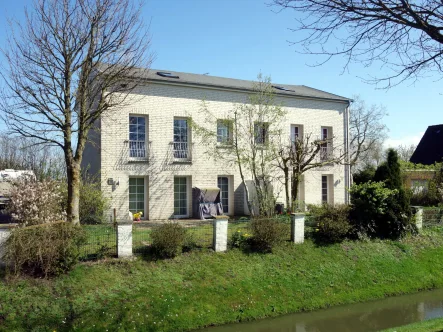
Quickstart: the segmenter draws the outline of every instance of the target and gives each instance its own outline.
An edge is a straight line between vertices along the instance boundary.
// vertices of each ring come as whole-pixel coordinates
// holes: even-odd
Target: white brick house
[[[245,103],[254,82],[249,81],[175,72],[165,76],[161,71],[151,69],[145,76],[146,85],[138,87],[133,93],[134,99],[130,106],[123,107],[103,117],[97,125],[98,130],[89,132],[92,144],[88,143],[83,156],[82,169],[100,176],[103,192],[111,198],[111,207],[117,209],[118,218],[127,218],[128,210],[144,212],[145,218],[150,220],[188,217],[192,216],[191,187],[221,187],[222,203],[228,215],[244,215],[247,211],[240,175],[236,167],[217,162],[208,157],[204,148],[193,143],[193,134],[189,126],[189,117],[198,122],[206,122],[200,110],[203,99],[210,109],[222,119],[227,112],[232,111],[233,103]],[[335,142],[347,148],[349,99],[304,86],[293,86],[274,84],[277,102],[282,104],[287,113],[283,130],[290,136],[293,131],[300,130],[306,133],[310,132],[319,137],[323,135],[333,136]],[[308,203],[343,203],[347,202],[347,188],[349,184],[349,168],[345,165],[337,165],[309,171],[304,174],[300,190],[300,199]],[[280,200],[284,202],[284,191]]]

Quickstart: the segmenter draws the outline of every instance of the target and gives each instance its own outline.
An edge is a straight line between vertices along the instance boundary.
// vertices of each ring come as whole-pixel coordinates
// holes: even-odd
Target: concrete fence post
[[[213,248],[215,252],[223,252],[227,250],[228,225],[228,216],[222,215],[220,216],[216,216],[213,222]]]
[[[291,242],[298,243],[303,243],[304,241],[304,232],[305,214],[303,213],[291,213]]]
[[[133,225],[132,221],[121,222],[117,223],[117,254],[118,258],[125,258],[132,257],[133,253],[132,248],[132,231]]]
[[[423,207],[419,206],[411,206],[413,215],[414,213],[415,219],[415,223],[418,230],[421,230],[423,226]]]

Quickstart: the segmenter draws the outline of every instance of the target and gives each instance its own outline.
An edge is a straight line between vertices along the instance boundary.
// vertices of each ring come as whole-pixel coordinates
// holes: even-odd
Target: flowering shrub
[[[237,230],[237,231],[233,233],[229,242],[229,247],[232,248],[244,248],[248,243],[252,236],[246,232],[239,230]]]
[[[28,177],[26,177],[19,180],[14,183],[10,193],[10,201],[8,205],[8,211],[14,221],[26,226],[35,225],[45,223],[52,223],[56,221],[65,220],[66,214],[62,207],[63,205],[63,196],[60,191],[58,182],[50,180],[46,180],[38,182]]]

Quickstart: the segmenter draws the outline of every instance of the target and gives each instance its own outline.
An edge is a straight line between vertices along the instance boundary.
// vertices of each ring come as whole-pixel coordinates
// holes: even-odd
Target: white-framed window
[[[129,177],[129,211],[134,214],[134,213],[143,212],[143,219],[146,218],[147,213],[146,204],[146,182],[144,177]]]
[[[256,122],[254,125],[254,129],[255,143],[258,144],[263,145],[268,143],[269,135],[269,125],[268,123],[260,122]]]
[[[423,193],[428,191],[428,186],[429,180],[423,179],[412,179],[411,182],[411,189],[414,194],[416,194]]]
[[[233,126],[232,121],[226,120],[217,120],[217,142],[221,144],[226,144],[224,145],[232,144],[232,130]]]
[[[229,179],[227,176],[219,176],[218,179],[218,187],[220,190],[220,197],[224,215],[225,214],[230,214],[229,207]]]
[[[324,143],[322,143],[320,151],[320,158],[322,161],[326,161],[330,159],[331,159],[332,151],[332,145],[331,141],[332,135],[332,128],[330,127],[321,127],[321,133],[320,137],[322,141],[327,141]]]
[[[327,175],[323,175],[321,181],[321,186],[322,184],[321,191],[322,203],[328,203],[329,201],[329,190],[328,177]]]
[[[175,159],[188,160],[190,159],[190,136],[189,130],[188,119],[184,118],[174,118],[173,129],[173,155]]]
[[[174,179],[174,216],[177,218],[185,218],[189,216],[188,206],[189,184],[189,177],[175,176]]]
[[[291,141],[294,142],[298,139],[301,139],[303,134],[303,126],[299,124],[292,124],[290,128],[290,133]]]
[[[145,116],[129,115],[129,157],[135,159],[139,158],[140,159],[146,159],[148,154],[147,153],[147,120]]]

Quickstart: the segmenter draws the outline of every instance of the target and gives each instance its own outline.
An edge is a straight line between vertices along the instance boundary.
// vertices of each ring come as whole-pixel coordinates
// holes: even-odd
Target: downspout
[[[349,191],[351,184],[350,162],[349,155],[349,114],[351,101],[349,101],[347,106],[346,106],[344,114],[345,130],[345,136],[344,134],[345,143],[344,141],[345,147],[345,162],[344,166],[345,178],[345,202],[346,204],[350,204],[350,195]]]

